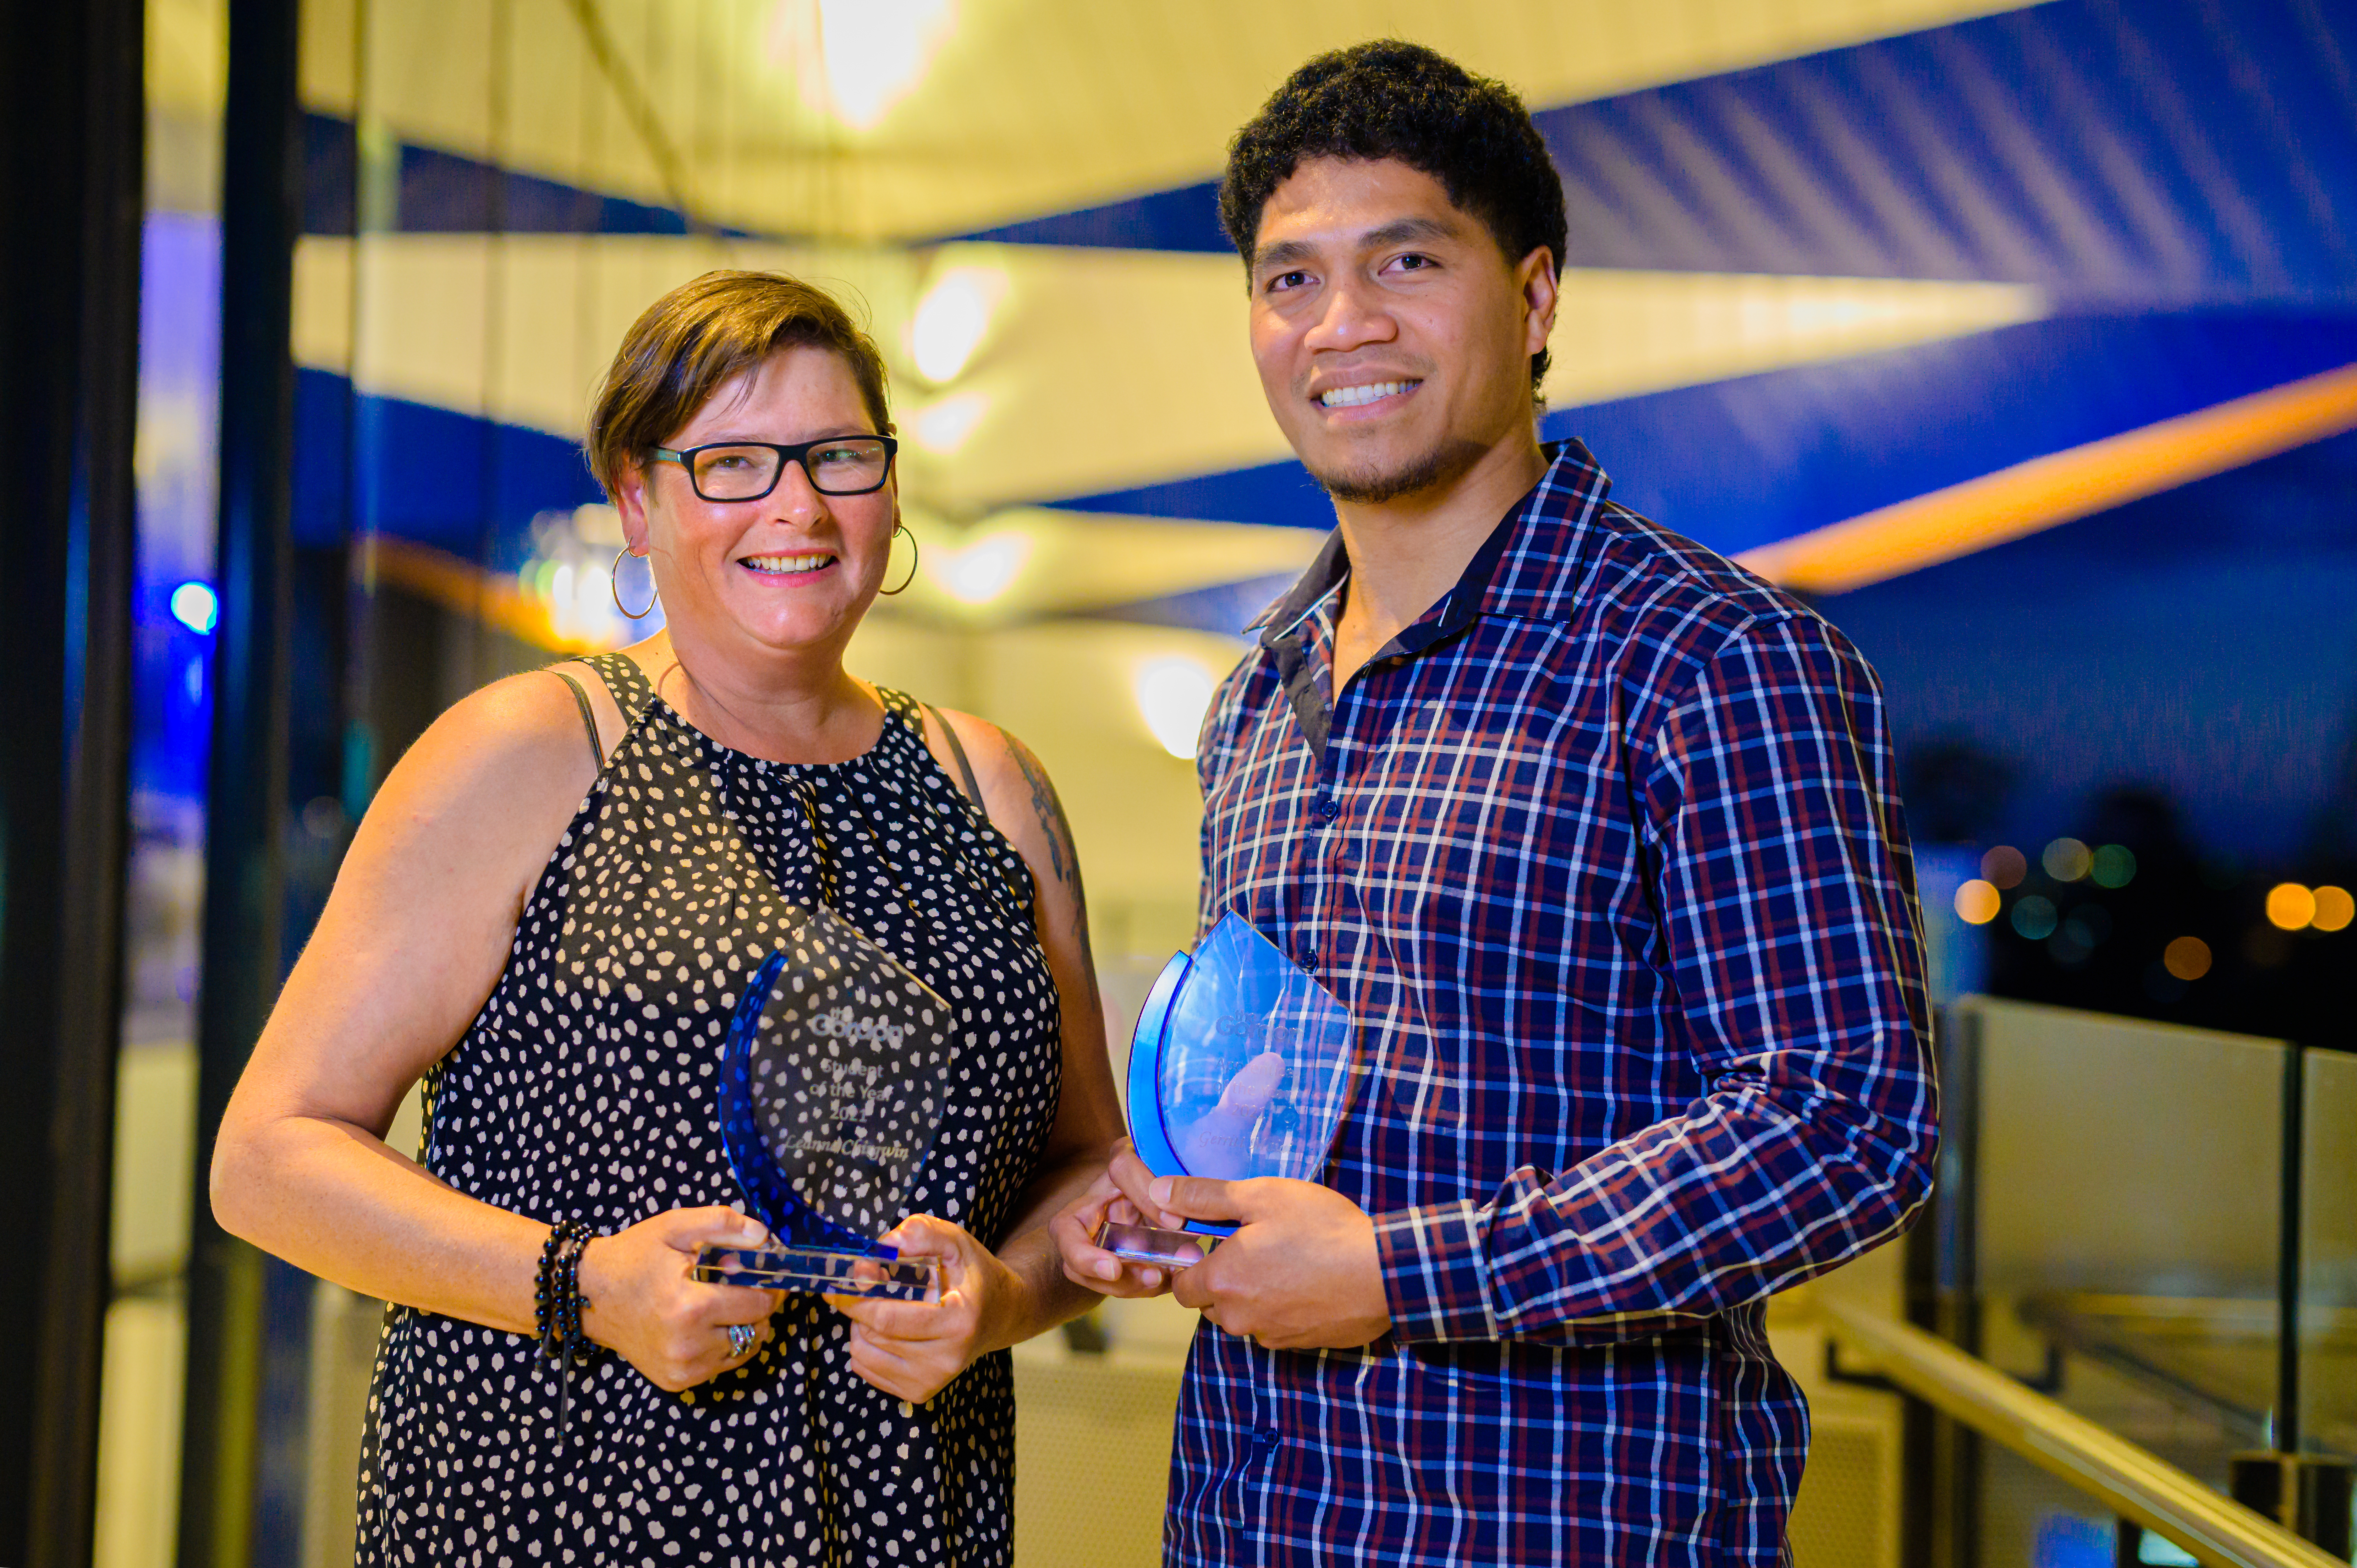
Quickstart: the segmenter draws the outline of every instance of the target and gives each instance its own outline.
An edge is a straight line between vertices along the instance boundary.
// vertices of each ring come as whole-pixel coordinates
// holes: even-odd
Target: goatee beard
[[[1483,450],[1477,443],[1447,440],[1421,456],[1388,471],[1366,467],[1333,473],[1310,472],[1334,500],[1347,503],[1376,505],[1442,487],[1460,477],[1478,460]]]

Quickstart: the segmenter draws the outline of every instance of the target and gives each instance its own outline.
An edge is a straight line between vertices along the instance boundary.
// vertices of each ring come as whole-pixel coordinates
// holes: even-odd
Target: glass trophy
[[[1323,1170],[1348,1096],[1351,1062],[1350,1015],[1340,1003],[1235,912],[1224,914],[1192,955],[1175,954],[1152,987],[1135,1030],[1127,1071],[1127,1116],[1135,1152],[1156,1176],[1191,1176],[1232,1180],[1267,1176],[1317,1181]],[[1189,1219],[1181,1230],[1106,1221],[1097,1244],[1131,1262],[1181,1268],[1199,1261],[1235,1227]]]
[[[816,1294],[928,1299],[937,1282],[933,1259],[902,1259],[878,1238],[904,1218],[903,1198],[940,1130],[953,1044],[953,1010],[938,993],[847,923],[821,908],[759,967],[731,1016],[723,1048],[717,1092],[723,1145],[751,1216],[768,1226],[773,1240],[762,1248],[705,1247],[692,1271],[697,1280]]]

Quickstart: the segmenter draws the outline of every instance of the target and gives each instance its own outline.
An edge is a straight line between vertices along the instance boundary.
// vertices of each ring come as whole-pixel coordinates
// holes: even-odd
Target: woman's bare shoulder
[[[1039,874],[1077,888],[1080,872],[1069,822],[1054,785],[1039,757],[1014,734],[991,722],[960,710],[936,710],[956,733],[971,762],[987,814]]]
[[[420,831],[519,854],[535,843],[544,860],[597,776],[597,762],[577,702],[563,682],[548,671],[531,671],[492,682],[457,703],[434,722],[389,772],[364,822],[402,839]]]

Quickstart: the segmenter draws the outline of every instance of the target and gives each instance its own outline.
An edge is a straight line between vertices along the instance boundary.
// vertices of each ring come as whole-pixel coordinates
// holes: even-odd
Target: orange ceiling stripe
[[[558,635],[544,603],[524,591],[511,576],[489,571],[440,550],[390,536],[375,535],[367,540],[361,564],[369,583],[386,582],[476,619],[521,640],[551,652],[579,652],[592,646]]]
[[[1738,563],[1778,583],[1809,593],[1829,594],[1853,589],[2006,542],[2357,428],[2357,365],[2350,365],[2012,467],[1737,555]]]

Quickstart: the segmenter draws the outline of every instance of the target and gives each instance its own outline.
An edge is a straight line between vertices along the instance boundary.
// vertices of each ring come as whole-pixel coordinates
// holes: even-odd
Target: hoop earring
[[[609,590],[618,611],[627,618],[635,620],[644,619],[654,612],[659,599],[659,588],[653,588],[647,607],[635,612],[629,609],[619,598],[619,572],[622,561],[632,553],[626,545],[617,555],[609,575]]]
[[[920,554],[916,534],[897,520],[892,536],[897,537],[905,533],[910,540],[912,556],[910,567],[901,585],[892,588],[879,588],[879,593],[888,596],[895,596],[905,591],[911,584],[916,574]]]

